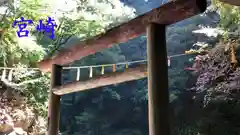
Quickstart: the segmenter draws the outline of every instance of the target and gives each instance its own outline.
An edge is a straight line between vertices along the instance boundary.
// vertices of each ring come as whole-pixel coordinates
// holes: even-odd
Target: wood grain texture
[[[51,85],[51,89],[49,95],[49,99],[48,122],[48,135],[58,135],[59,128],[60,112],[60,96],[53,93],[53,87],[61,85],[62,67],[58,65],[52,65]]]
[[[166,25],[162,24],[151,23],[147,28],[147,45],[148,67],[148,105],[149,135],[170,135],[169,110],[169,103],[168,80],[168,69],[167,60],[166,37]]]
[[[114,84],[135,80],[143,78],[147,76],[147,67],[146,63],[135,68],[131,68],[127,69],[123,72],[116,72],[98,76],[99,77],[92,78],[88,80],[84,81],[77,81],[73,82],[60,86],[55,87],[54,86],[53,93],[57,95],[62,95],[71,93],[76,92],[83,91],[91,89],[109,85]]]

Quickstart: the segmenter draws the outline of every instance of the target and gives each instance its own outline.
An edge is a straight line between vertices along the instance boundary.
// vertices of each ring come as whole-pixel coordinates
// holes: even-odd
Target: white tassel
[[[113,72],[116,72],[116,64],[113,64],[113,68],[112,66],[113,69]]]
[[[6,70],[4,68],[2,72],[1,80],[5,80],[6,78]]]
[[[103,76],[104,72],[104,65],[102,65],[101,73]]]
[[[170,57],[168,57],[168,66],[170,66]]]
[[[79,81],[80,79],[80,68],[78,68],[77,71],[77,76],[76,80]]]
[[[126,63],[126,69],[128,69],[128,63]]]
[[[93,69],[94,68],[90,67],[90,72],[89,77],[92,78],[93,73]]]
[[[9,72],[8,79],[10,81],[12,81],[13,70],[12,68]]]

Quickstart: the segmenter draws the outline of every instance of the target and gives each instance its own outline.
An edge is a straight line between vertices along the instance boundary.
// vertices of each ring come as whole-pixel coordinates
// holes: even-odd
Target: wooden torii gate
[[[167,26],[203,12],[206,10],[207,4],[206,0],[175,0],[161,6],[158,8],[154,9],[147,13],[111,29],[104,33],[91,39],[85,41],[81,41],[80,43],[67,49],[63,49],[55,56],[44,60],[39,63],[39,67],[42,71],[51,72],[51,87],[49,109],[50,107],[49,117],[48,135],[58,135],[60,111],[60,97],[66,93],[80,91],[78,89],[82,83],[80,82],[72,82],[66,85],[61,85],[61,74],[62,66],[80,59],[94,53],[110,47],[115,44],[125,42],[146,32],[147,34],[147,45],[148,63],[148,67],[144,66],[140,69],[148,69],[148,92],[149,124],[149,135],[170,135],[169,119],[168,112],[169,95],[168,90],[168,73],[166,45],[166,39],[165,35]],[[144,74],[139,74],[140,79],[143,75]],[[133,72],[137,74],[140,72]],[[135,79],[133,77],[129,80]],[[76,89],[72,91],[71,89]]]

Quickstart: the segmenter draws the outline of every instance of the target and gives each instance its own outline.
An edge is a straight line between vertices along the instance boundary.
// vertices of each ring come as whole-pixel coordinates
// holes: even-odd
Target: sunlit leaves
[[[236,6],[234,6],[220,2],[217,0],[213,0],[213,4],[218,11],[220,15],[221,19],[220,22],[220,26],[226,29],[228,29],[232,30],[236,29],[236,27],[240,25],[240,7]]]

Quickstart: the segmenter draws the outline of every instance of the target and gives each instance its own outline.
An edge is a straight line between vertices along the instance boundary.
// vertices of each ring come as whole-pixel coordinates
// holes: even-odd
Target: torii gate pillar
[[[62,71],[62,66],[57,65],[53,65],[52,67],[51,78],[51,88],[49,96],[49,102],[48,119],[48,134],[46,135],[58,135],[59,128],[60,110],[60,100],[61,96],[57,95],[56,96],[53,92],[53,88],[61,85]]]
[[[148,107],[149,113],[148,111],[149,119],[149,135],[170,135],[170,126],[168,113],[169,109],[169,105],[168,80],[168,69],[167,60],[166,39],[166,35],[165,37],[166,29],[166,25],[152,23],[152,24],[148,25],[147,30],[147,42],[148,64]]]

